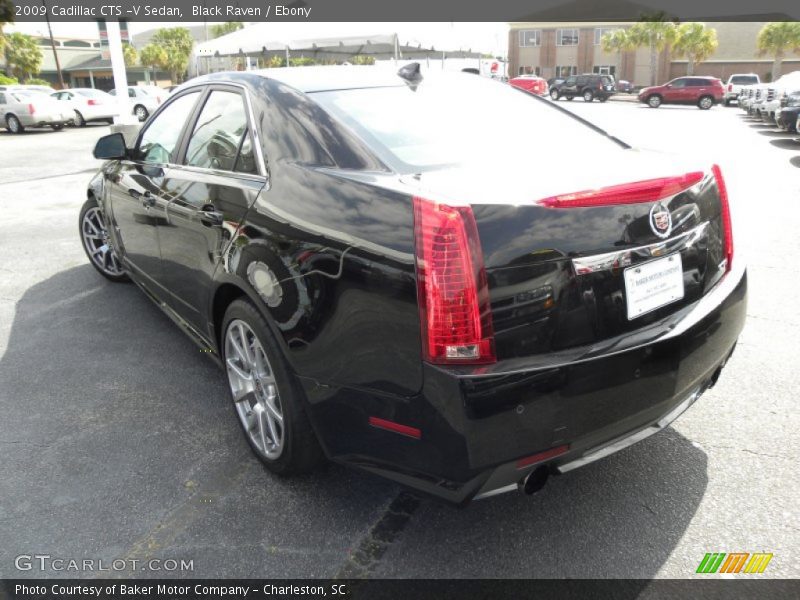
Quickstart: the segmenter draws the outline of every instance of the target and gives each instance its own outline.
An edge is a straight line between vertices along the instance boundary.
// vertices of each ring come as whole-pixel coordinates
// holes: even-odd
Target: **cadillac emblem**
[[[667,238],[671,234],[672,228],[672,221],[671,214],[667,207],[659,201],[650,209],[649,220],[650,226],[655,235],[660,238]]]

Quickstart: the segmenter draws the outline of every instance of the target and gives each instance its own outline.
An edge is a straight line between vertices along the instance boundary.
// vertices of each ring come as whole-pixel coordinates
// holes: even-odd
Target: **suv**
[[[604,102],[615,93],[614,81],[609,75],[589,74],[570,76],[561,83],[557,83],[550,88],[550,95],[553,100],[557,100],[565,96],[569,101],[578,96],[582,96],[585,102],[590,102],[597,98],[600,102]]]
[[[738,100],[738,99],[743,87],[760,83],[760,77],[756,74],[751,73],[749,74],[734,74],[730,76],[725,86],[724,101],[725,106],[729,106],[732,100]]]
[[[797,132],[797,123],[800,118],[800,91],[795,91],[782,98],[781,103],[781,107],[775,112],[775,121],[778,127],[789,132]]]
[[[663,104],[695,104],[701,109],[705,110],[709,109],[715,104],[722,102],[724,97],[724,88],[720,79],[712,77],[680,77],[660,86],[655,86],[643,88],[638,95],[639,100],[652,108],[657,108]]]

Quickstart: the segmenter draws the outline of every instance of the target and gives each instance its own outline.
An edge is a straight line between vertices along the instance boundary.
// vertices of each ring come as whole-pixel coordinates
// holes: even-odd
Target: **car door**
[[[713,95],[712,85],[710,80],[699,78],[690,78],[687,87],[687,101],[693,102],[697,102],[702,95]]]
[[[685,101],[685,97],[686,79],[679,78],[672,81],[665,86],[663,91],[664,101],[668,103],[681,103]]]
[[[577,76],[569,76],[564,82],[561,87],[561,92],[563,95],[572,96],[576,95],[576,90]]]
[[[110,163],[105,172],[107,183],[106,187],[114,226],[112,233],[128,266],[134,270],[143,284],[152,287],[162,269],[159,247],[159,227],[166,225],[166,205],[168,200],[166,189],[166,178],[168,166],[177,159],[184,128],[201,95],[201,90],[194,90],[177,97],[164,108],[141,132],[133,152],[133,159]]]
[[[193,125],[187,132],[180,165],[170,165],[164,189],[170,199],[167,208],[167,225],[159,229],[162,266],[160,282],[170,293],[167,301],[182,318],[200,332],[207,331],[208,312],[207,308],[208,294],[216,266],[233,234],[266,182],[264,167],[255,151],[253,125],[245,90],[234,86],[216,85],[209,88]]]

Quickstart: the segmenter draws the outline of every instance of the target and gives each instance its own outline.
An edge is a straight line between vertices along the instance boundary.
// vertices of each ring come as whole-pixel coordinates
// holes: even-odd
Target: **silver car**
[[[73,119],[74,114],[70,108],[63,106],[44,93],[19,88],[3,87],[0,91],[0,126],[5,127],[10,133],[23,133],[25,128],[42,127],[51,127],[55,130],[60,130]]]

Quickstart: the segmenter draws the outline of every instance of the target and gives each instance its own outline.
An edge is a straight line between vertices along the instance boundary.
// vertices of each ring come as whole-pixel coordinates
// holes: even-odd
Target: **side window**
[[[199,96],[200,92],[194,91],[179,97],[164,108],[147,127],[142,135],[138,151],[140,159],[147,163],[160,164],[174,163],[177,159],[176,155],[178,143],[181,131]]]
[[[0,104],[6,104],[6,98],[4,93],[0,92]]]
[[[576,78],[574,77],[568,77],[565,82],[566,87],[567,86],[571,86],[576,84]]]
[[[244,98],[237,92],[215,90],[211,92],[200,114],[189,142],[184,164],[197,167],[256,174],[257,170],[247,124]]]
[[[136,91],[130,88],[128,90],[128,94],[130,98],[135,98],[136,96]]]
[[[682,88],[686,87],[686,80],[684,79],[677,79],[672,82],[672,87],[675,88]]]

